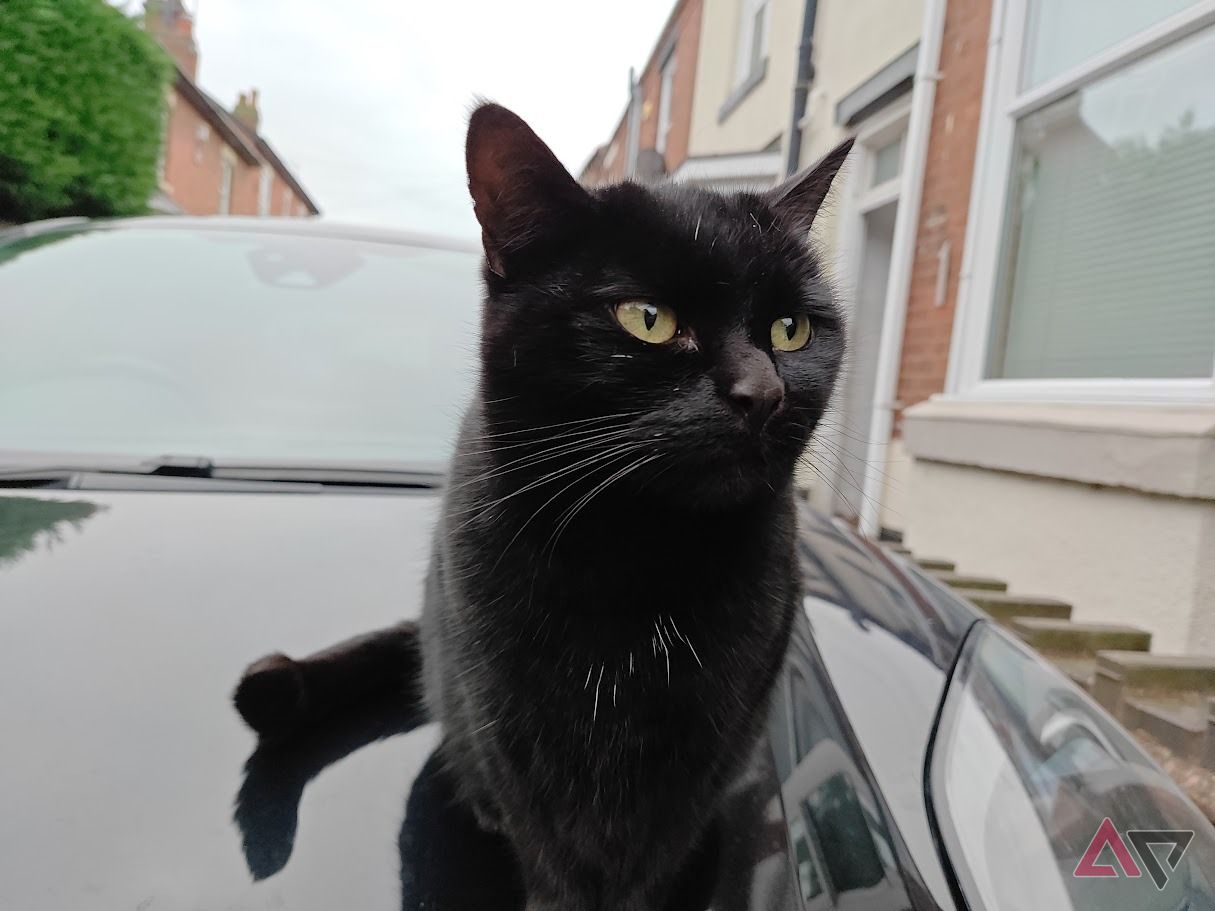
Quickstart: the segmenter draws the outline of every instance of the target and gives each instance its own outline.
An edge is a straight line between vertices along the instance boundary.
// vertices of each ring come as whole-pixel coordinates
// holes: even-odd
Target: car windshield
[[[964,647],[945,704],[932,756],[930,791],[934,811],[969,906],[988,911],[1105,911],[1112,909],[1209,911],[1215,907],[1215,831],[1180,794],[1176,787],[1104,713],[1063,676],[986,624],[980,624]]]
[[[96,454],[150,457],[182,453],[233,462],[430,464],[445,459],[475,378],[475,341],[479,304],[478,259],[470,252],[376,239],[259,229],[135,226],[118,229],[62,230],[0,244],[0,465],[7,453]]]

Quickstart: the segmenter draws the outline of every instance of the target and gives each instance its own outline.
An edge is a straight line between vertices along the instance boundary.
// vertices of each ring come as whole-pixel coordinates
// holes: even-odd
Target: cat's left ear
[[[483,244],[489,268],[497,275],[506,276],[511,256],[533,239],[557,228],[558,223],[572,211],[589,204],[590,196],[567,171],[548,147],[522,119],[507,109],[496,104],[486,103],[475,109],[470,118],[466,144],[466,160],[470,191],[474,204],[474,212],[482,228]]]
[[[854,137],[849,137],[811,167],[793,176],[765,194],[764,199],[781,221],[789,226],[802,231],[809,231],[829,192],[835,178],[854,144]]]

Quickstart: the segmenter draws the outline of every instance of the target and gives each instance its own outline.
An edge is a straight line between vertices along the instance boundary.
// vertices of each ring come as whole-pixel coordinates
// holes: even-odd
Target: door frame
[[[837,266],[843,293],[854,302],[859,300],[866,242],[866,217],[877,209],[899,200],[901,194],[912,99],[909,93],[862,121],[854,132],[856,140],[848,180],[841,195],[839,213]],[[871,186],[877,152],[901,134],[905,137],[898,175],[877,186]],[[863,466],[865,470],[854,480],[843,481],[850,489],[856,484],[865,489],[870,466]],[[831,459],[833,481],[842,474],[841,464],[846,455],[842,454]],[[836,441],[833,447],[843,453],[838,440],[841,430],[832,427],[826,435]],[[868,438],[871,427],[850,427],[848,432]],[[863,511],[865,499],[873,495],[867,489],[851,491],[859,497]],[[840,494],[831,490],[832,512]],[[875,360],[871,368],[877,372],[879,363]],[[879,349],[874,357],[881,359]]]

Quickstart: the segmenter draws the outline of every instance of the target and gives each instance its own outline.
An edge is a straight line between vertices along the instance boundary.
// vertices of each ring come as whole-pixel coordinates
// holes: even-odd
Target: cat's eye
[[[809,317],[805,315],[797,315],[776,319],[771,325],[770,331],[773,348],[777,350],[789,352],[800,350],[806,346],[811,339],[813,334]]]
[[[617,305],[615,309],[616,319],[625,330],[642,341],[658,344],[671,340],[678,332],[678,323],[674,310],[663,305],[642,301],[627,301]]]

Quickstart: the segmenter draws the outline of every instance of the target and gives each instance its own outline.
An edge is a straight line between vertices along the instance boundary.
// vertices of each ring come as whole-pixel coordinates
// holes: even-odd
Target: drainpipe
[[[635,176],[639,157],[641,101],[640,87],[633,68],[629,68],[629,95],[628,124],[626,134],[626,158],[625,177],[631,179]]]
[[[863,493],[859,526],[863,534],[875,538],[880,530],[881,508],[888,448],[891,439],[910,282],[916,245],[923,183],[931,128],[947,0],[926,0],[920,46],[914,83],[905,154],[895,226],[879,347],[874,397],[862,486]]]
[[[818,4],[817,0],[805,0],[801,37],[798,49],[797,70],[793,93],[789,136],[784,173],[787,178],[799,170],[802,139],[801,121],[805,114],[810,88],[814,75],[812,56],[813,37]]]

